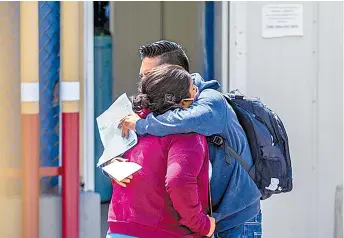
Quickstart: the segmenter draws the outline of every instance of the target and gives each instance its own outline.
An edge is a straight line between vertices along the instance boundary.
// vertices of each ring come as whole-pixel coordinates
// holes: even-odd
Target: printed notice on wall
[[[262,9],[262,37],[265,38],[283,37],[290,36],[303,36],[303,4],[271,4],[265,5]]]

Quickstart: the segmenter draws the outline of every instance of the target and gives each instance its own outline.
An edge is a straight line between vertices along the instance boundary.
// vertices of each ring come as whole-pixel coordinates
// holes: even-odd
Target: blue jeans
[[[120,234],[110,233],[111,234],[107,234],[106,238],[136,238],[136,237],[125,235]]]
[[[257,216],[250,220],[236,227],[231,229],[214,235],[215,238],[261,238],[262,236],[262,215],[260,212]]]
[[[260,212],[257,216],[250,220],[236,227],[226,231],[219,233],[214,234],[213,238],[262,238],[262,215]],[[110,233],[112,234],[107,234],[107,238],[136,238],[136,237],[118,234]]]

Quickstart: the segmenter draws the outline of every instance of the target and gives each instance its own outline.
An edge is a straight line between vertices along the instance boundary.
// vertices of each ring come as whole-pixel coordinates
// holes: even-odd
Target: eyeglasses
[[[186,98],[184,99],[183,100],[183,101],[188,102],[193,102],[194,100],[194,98]]]
[[[194,98],[186,98],[182,100],[183,104],[185,107],[189,107],[194,101]]]

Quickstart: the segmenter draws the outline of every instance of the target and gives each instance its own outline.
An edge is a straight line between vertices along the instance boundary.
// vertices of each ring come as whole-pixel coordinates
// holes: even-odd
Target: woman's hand
[[[207,233],[207,237],[211,237],[213,234],[215,230],[215,219],[212,217],[208,217],[210,221],[210,230],[208,234]]]
[[[130,180],[134,177],[131,175],[130,176],[126,178],[121,181],[117,181],[115,178],[114,180],[117,184],[123,187],[127,187],[127,183],[128,184],[132,181]]]
[[[129,133],[129,130],[131,130],[135,131],[136,123],[140,118],[137,114],[131,114],[121,119],[119,124],[119,128],[122,128],[122,137],[127,137]]]
[[[128,183],[129,184],[132,181],[130,180],[134,177],[131,175],[130,176],[120,181],[115,180],[117,179],[112,178],[117,184],[123,187],[126,187]],[[114,163],[118,162],[122,162],[124,163],[128,161],[129,160],[119,157],[114,158],[113,161],[112,159],[110,163],[114,162]]]

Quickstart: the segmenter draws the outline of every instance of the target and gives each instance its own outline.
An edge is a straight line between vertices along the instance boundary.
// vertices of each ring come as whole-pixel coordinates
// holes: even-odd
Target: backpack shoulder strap
[[[244,161],[238,153],[226,143],[225,142],[226,149],[226,153],[228,150],[229,154],[231,154],[234,158],[235,159],[236,159],[246,171],[250,171],[251,168],[250,168],[246,162],[247,161]]]
[[[249,166],[246,162],[246,161],[243,160],[241,156],[237,154],[237,153],[234,149],[227,145],[227,142],[226,145],[226,153],[227,155],[227,151],[237,160],[244,169],[248,172],[249,176],[253,179],[255,178],[255,167],[254,165],[251,169]]]
[[[221,136],[215,135],[211,136],[208,136],[207,139],[208,142],[220,147],[224,146],[225,148],[226,159],[229,164],[230,162],[229,155],[232,155],[241,165],[245,170],[249,172],[251,169],[248,165],[234,149],[229,146],[225,139],[224,140]]]
[[[225,142],[226,150],[226,154],[228,155],[227,151],[234,157],[249,174],[252,178],[254,178],[255,172],[255,167],[250,168],[246,162],[247,161],[244,161],[238,153],[226,143]],[[231,107],[232,105],[232,103],[231,98],[229,94],[233,94],[235,98],[239,98],[242,99],[243,97],[239,90],[235,90],[227,94],[223,94],[227,102]],[[239,95],[235,95],[236,92],[239,92]]]

